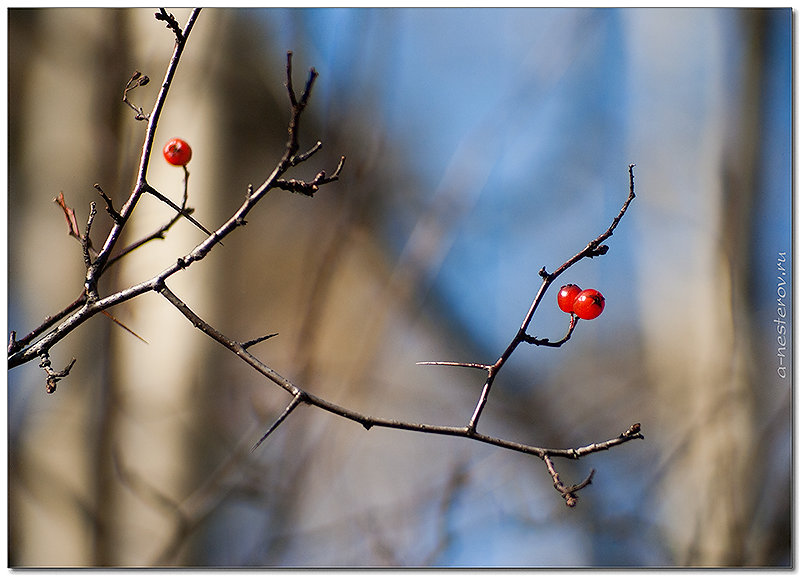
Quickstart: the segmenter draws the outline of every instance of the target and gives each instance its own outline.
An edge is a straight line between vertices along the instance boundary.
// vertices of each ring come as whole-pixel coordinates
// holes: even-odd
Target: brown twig
[[[144,121],[149,119],[149,115],[146,114],[141,107],[135,106],[128,98],[128,93],[139,86],[146,86],[149,82],[149,77],[143,74],[137,70],[129,80],[123,92],[123,96],[122,101],[132,109],[136,114],[134,119],[140,121]]]
[[[550,456],[546,455],[542,458],[553,480],[554,487],[562,496],[565,500],[567,507],[574,507],[577,503],[578,498],[577,493],[580,490],[590,484],[595,472],[592,468],[587,478],[579,484],[568,487],[564,485],[552,462]]]
[[[62,379],[66,378],[69,374],[77,359],[73,357],[69,364],[62,371],[56,371],[52,369],[49,354],[45,352],[46,353],[41,354],[41,360],[39,367],[43,369],[47,375],[46,380],[46,392],[49,394],[55,392],[58,382]]]
[[[99,184],[95,182],[94,187],[106,203],[106,210],[109,215],[115,223],[119,222],[121,217],[118,212],[114,209],[112,199],[104,192]]]

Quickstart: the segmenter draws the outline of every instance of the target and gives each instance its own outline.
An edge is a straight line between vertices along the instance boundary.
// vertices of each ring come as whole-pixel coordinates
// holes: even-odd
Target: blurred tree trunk
[[[663,517],[678,565],[727,566],[757,562],[760,554],[748,550],[748,527],[755,508],[753,495],[758,482],[757,376],[753,370],[751,300],[748,291],[753,228],[750,224],[758,171],[759,88],[761,84],[763,21],[757,10],[736,15],[744,28],[740,70],[727,59],[733,51],[725,45],[724,13],[688,13],[693,21],[684,23],[690,32],[679,45],[656,11],[638,11],[631,20],[631,32],[641,49],[632,74],[639,111],[631,122],[641,130],[631,148],[651,137],[683,139],[685,131],[702,135],[695,149],[685,149],[685,156],[650,158],[640,165],[639,191],[644,227],[640,282],[645,353],[649,363],[655,421],[648,426],[648,438],[661,444],[662,463],[651,479],[656,488],[651,503]],[[687,94],[687,101],[664,106],[656,92],[661,85],[692,85],[693,74],[708,74],[706,94]],[[717,58],[693,61],[691,33],[720,36]],[[689,220],[673,219],[685,209],[692,215]],[[694,108],[691,102],[705,102],[703,109]],[[665,239],[656,245],[649,239]]]
[[[53,396],[43,396],[43,373],[32,363],[9,377],[16,394],[30,394],[29,420],[11,434],[22,442],[10,445],[9,534],[11,565],[66,566],[147,564],[146,549],[155,548],[175,520],[169,502],[184,490],[186,479],[195,475],[195,460],[187,455],[185,433],[195,414],[191,400],[197,386],[203,386],[203,342],[178,315],[165,313],[165,306],[153,298],[115,308],[111,313],[150,342],[147,346],[100,316],[56,348],[52,364],[65,364],[72,353],[79,363]],[[13,10],[9,13],[11,117],[23,119],[11,128],[10,156],[21,161],[11,166],[9,252],[13,302],[21,302],[25,328],[31,326],[79,295],[83,271],[79,244],[67,235],[62,213],[50,202],[61,190],[83,226],[91,200],[100,205],[92,236],[98,243],[110,227],[100,199],[92,185],[98,182],[119,208],[126,199],[133,182],[145,126],[121,103],[122,89],[136,68],[154,81],[132,93],[133,100],[147,111],[157,93],[175,38],[156,21],[151,10],[68,9],[64,10]],[[203,76],[203,62],[213,41],[212,28],[199,25],[190,39],[192,55],[182,67],[180,76],[192,79],[170,92],[168,111],[160,125],[149,180],[159,190],[180,202],[182,171],[162,166],[159,144],[175,131],[201,150],[210,148],[214,125],[196,119],[213,117],[203,93],[191,85]],[[195,229],[181,221],[169,232],[167,241],[149,244],[115,267],[100,286],[104,292],[145,279],[203,238]],[[207,222],[219,213],[210,192],[214,165],[201,160],[191,165],[190,205],[197,207],[196,217]],[[122,244],[129,243],[159,227],[172,216],[169,209],[148,197],[142,199]],[[191,279],[193,301],[206,302],[215,263],[211,261]],[[170,285],[178,291],[187,283],[181,278]],[[183,24],[189,11],[181,10],[175,13]]]

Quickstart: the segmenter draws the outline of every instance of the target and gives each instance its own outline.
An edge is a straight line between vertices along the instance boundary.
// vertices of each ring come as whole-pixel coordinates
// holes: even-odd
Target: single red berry
[[[573,313],[573,305],[576,298],[581,291],[580,287],[574,284],[566,284],[560,288],[557,299],[559,308],[566,313]]]
[[[574,312],[578,318],[589,320],[598,317],[603,311],[605,303],[605,299],[601,293],[594,289],[587,289],[580,292],[574,302]]]
[[[191,160],[192,154],[191,148],[187,142],[179,138],[171,138],[166,144],[163,150],[163,154],[167,162],[176,166],[184,166]]]

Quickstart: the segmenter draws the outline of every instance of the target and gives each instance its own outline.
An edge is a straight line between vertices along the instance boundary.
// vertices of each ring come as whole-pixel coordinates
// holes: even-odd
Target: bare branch
[[[188,37],[201,10],[195,8],[190,15],[185,28],[175,46],[159,92],[154,103],[153,108],[147,118],[147,126],[135,184],[127,201],[119,212],[119,216],[107,237],[105,243],[87,274],[87,286],[94,287],[102,274],[105,268],[111,253],[122,234],[122,230],[133,212],[139,199],[146,192],[147,184],[146,177],[154,141],[156,128],[166,99],[167,94],[170,88]],[[169,26],[170,15],[165,15]],[[160,14],[166,12],[161,8]]]
[[[292,114],[288,128],[289,139],[287,143],[287,154],[284,159],[291,165],[296,164],[303,160],[294,158],[299,148],[299,120],[308,102],[313,86],[318,74],[314,68],[310,68],[308,78],[302,94],[299,101],[294,90],[292,76],[292,53],[290,50],[287,54],[286,75],[287,73],[286,85],[292,107]],[[303,155],[305,159],[318,149],[315,145],[311,152]]]
[[[120,253],[109,260],[106,267],[108,268],[131,252],[151,241],[165,238],[167,233],[182,217],[182,213],[178,213],[158,229],[121,250]],[[181,207],[186,214],[191,214],[194,209],[185,207],[185,197]]]
[[[478,433],[468,427],[458,427],[434,425],[379,418],[360,413],[327,401],[303,390],[248,352],[243,345],[222,333],[202,319],[164,284],[157,290],[197,328],[233,352],[242,360],[261,374],[277,384],[293,396],[293,402],[306,403],[333,414],[358,423],[368,430],[373,427],[383,427],[432,434],[461,437],[489,444],[506,449],[536,456],[542,459],[546,456],[574,459],[636,439],[644,438],[639,432],[640,427],[637,423],[620,435],[607,441],[577,448],[565,449],[545,448],[506,440]]]

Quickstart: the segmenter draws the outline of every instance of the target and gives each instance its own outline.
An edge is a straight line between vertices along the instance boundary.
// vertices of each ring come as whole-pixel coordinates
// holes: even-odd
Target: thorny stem
[[[569,329],[566,336],[557,342],[551,342],[547,339],[540,339],[530,336],[527,332],[535,312],[549,286],[554,282],[556,278],[573,265],[584,258],[598,256],[606,253],[608,248],[603,242],[610,237],[624,215],[635,196],[633,167],[632,163],[629,167],[629,179],[630,185],[629,194],[610,226],[584,248],[564,263],[554,273],[547,273],[544,267],[538,272],[542,278],[542,283],[517,333],[504,351],[494,364],[485,366],[487,376],[478,401],[467,428],[471,433],[476,431],[478,422],[487,402],[491,388],[498,373],[508,359],[520,344],[524,342],[531,344],[555,347],[560,346],[570,338],[577,322],[577,318],[572,314]],[[475,366],[467,364],[459,364],[466,366]],[[443,363],[432,362],[434,365]],[[457,362],[450,365],[459,365]]]
[[[166,299],[198,329],[231,351],[260,374],[268,378],[293,396],[292,401],[279,419],[270,429],[265,436],[271,433],[299,403],[304,403],[360,424],[366,429],[380,427],[434,434],[467,438],[506,449],[536,456],[542,459],[546,457],[558,457],[576,460],[591,453],[606,450],[634,439],[642,439],[639,424],[634,424],[617,437],[602,442],[569,449],[544,448],[506,440],[478,433],[466,427],[459,427],[424,424],[380,418],[366,415],[330,402],[297,387],[290,381],[252,355],[243,344],[225,335],[206,322],[163,283],[156,289]]]

